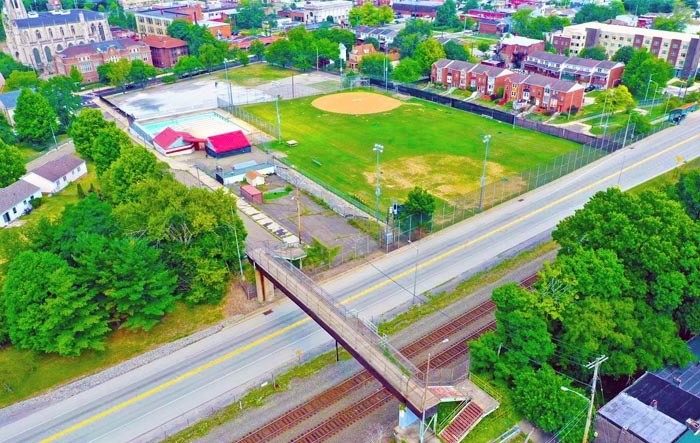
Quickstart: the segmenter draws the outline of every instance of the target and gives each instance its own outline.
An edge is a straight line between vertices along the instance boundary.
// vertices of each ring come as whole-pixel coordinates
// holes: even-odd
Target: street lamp
[[[374,144],[373,150],[376,154],[377,175],[376,178],[376,188],[375,192],[376,198],[376,216],[378,227],[378,232],[380,225],[380,212],[379,205],[380,207],[381,184],[380,156],[384,149],[384,146],[380,144]]]
[[[228,67],[227,62],[228,64],[229,60],[225,58],[223,61],[224,61],[225,71],[225,78],[227,83],[228,91],[228,96],[229,106],[231,107],[231,111],[233,110],[232,91],[231,84],[229,80],[228,71]]]
[[[486,181],[487,165],[489,150],[490,145],[491,135],[485,135],[483,139],[483,143],[485,144],[485,154],[482,174],[481,181],[481,186],[479,203],[478,210],[479,214],[483,209],[483,205],[485,186]]]
[[[652,81],[653,74],[652,72],[649,76],[649,80],[647,86],[645,94],[645,98],[644,101],[646,102],[649,90],[650,85]]]
[[[586,423],[582,443],[587,443],[590,426],[591,412],[593,405],[593,398],[590,399],[576,391],[564,386],[561,386],[561,390],[573,393],[580,397],[589,402],[589,412]],[[593,394],[594,396],[594,391]]]
[[[418,268],[419,252],[419,248],[413,243],[412,243],[409,239],[408,244],[414,247],[416,251],[414,270],[413,289],[412,295],[413,297],[413,303],[414,305],[416,300],[417,282]]]

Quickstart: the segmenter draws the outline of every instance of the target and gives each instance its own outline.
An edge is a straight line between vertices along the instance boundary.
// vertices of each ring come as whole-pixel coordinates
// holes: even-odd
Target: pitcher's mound
[[[345,114],[370,114],[390,111],[399,107],[402,103],[398,100],[379,94],[364,92],[351,92],[349,93],[342,93],[324,96],[317,99],[312,102],[312,106],[324,111]]]

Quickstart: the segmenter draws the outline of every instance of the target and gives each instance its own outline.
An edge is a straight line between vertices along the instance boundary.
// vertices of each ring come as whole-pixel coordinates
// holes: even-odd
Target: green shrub
[[[178,78],[177,77],[176,75],[172,74],[161,77],[161,79],[162,83],[167,84],[171,84],[176,82]]]

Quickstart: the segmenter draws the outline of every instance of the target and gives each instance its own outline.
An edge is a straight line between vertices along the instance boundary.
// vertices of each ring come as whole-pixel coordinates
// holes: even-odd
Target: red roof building
[[[244,133],[241,130],[231,132],[207,137],[206,148],[207,154],[215,158],[217,158],[246,153],[251,151],[251,145]]]
[[[203,147],[206,141],[205,139],[197,138],[186,132],[175,131],[173,128],[167,127],[152,139],[153,144],[157,151],[167,156],[189,154],[197,150],[201,150]]]
[[[155,35],[148,35],[140,39],[150,47],[152,57],[153,65],[158,68],[170,68],[174,66],[180,57],[189,54],[188,44],[185,41],[167,36]]]

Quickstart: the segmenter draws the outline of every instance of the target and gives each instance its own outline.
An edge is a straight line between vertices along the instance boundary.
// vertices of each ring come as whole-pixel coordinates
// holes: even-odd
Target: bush
[[[31,204],[34,209],[39,208],[43,203],[43,197],[39,197],[31,200]]]
[[[176,82],[178,78],[177,77],[176,75],[172,74],[161,77],[160,80],[165,84],[171,84]]]

